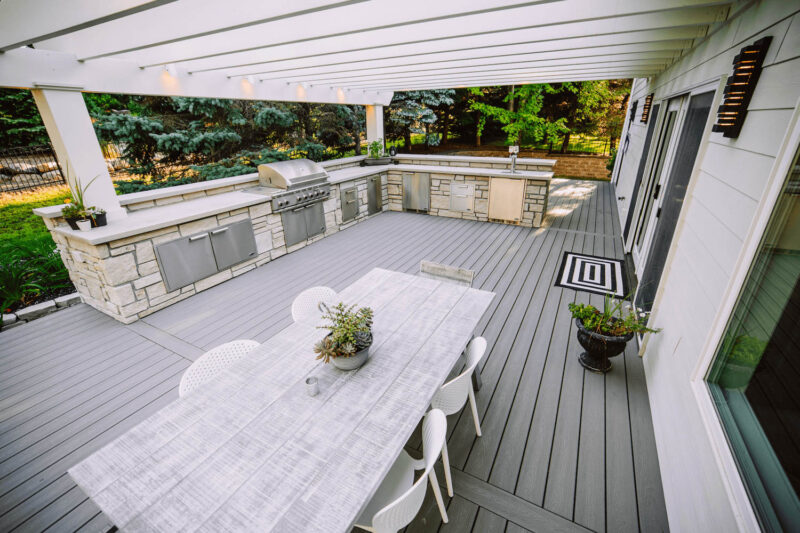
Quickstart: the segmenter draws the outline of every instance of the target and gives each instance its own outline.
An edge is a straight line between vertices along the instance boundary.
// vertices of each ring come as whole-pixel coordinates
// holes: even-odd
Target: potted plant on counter
[[[354,370],[365,364],[369,356],[369,349],[372,343],[372,323],[373,313],[371,309],[366,307],[355,310],[355,305],[347,306],[343,303],[330,307],[321,302],[321,306],[324,311],[322,318],[327,320],[328,324],[319,328],[330,330],[328,334],[313,347],[318,359],[322,359],[325,363],[329,362],[341,370]]]
[[[628,341],[632,339],[635,333],[656,333],[661,330],[647,328],[648,315],[644,313],[638,313],[629,303],[627,311],[622,309],[625,301],[617,299],[610,295],[606,295],[602,311],[589,304],[582,304],[570,303],[568,307],[577,326],[577,337],[580,344],[586,351],[579,355],[579,360],[582,365],[589,370],[598,373],[608,372],[612,366],[609,358],[616,356],[623,352]]]
[[[107,218],[106,211],[101,208],[91,207],[87,210],[91,219],[91,227],[101,227],[107,225]]]
[[[77,221],[83,219],[82,212],[83,212],[82,207],[72,203],[71,198],[64,201],[66,205],[62,209],[62,216],[70,227],[74,230],[78,230]]]
[[[91,216],[91,210],[96,209],[92,207],[88,208],[84,204],[85,193],[92,184],[97,178],[97,176],[90,181],[85,187],[81,185],[80,179],[76,178],[73,186],[73,181],[69,177],[70,172],[68,170],[64,176],[70,187],[71,198],[65,201],[66,205],[62,209],[62,216],[72,229],[84,231],[90,229],[93,225],[93,220]],[[86,220],[86,224],[80,224]],[[82,227],[86,226],[85,230]]]
[[[391,163],[392,158],[384,153],[383,139],[380,138],[371,142],[368,147],[368,157],[363,161],[367,165],[386,165]]]

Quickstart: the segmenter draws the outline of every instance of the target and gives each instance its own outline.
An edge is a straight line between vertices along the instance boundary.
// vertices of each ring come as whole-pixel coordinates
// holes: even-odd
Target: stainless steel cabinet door
[[[324,232],[326,228],[325,221],[323,204],[321,201],[305,207],[304,214],[307,231],[307,238]]]
[[[257,252],[255,239],[251,221],[247,219],[230,224],[209,232],[212,246],[218,269],[222,270],[231,266],[255,257]]]
[[[371,215],[382,211],[382,191],[381,176],[372,176],[367,179],[368,207],[368,214]]]
[[[301,207],[293,210],[282,213],[282,221],[286,246],[290,246],[296,244],[305,240],[308,235],[306,227],[306,221],[304,213],[305,208]]]
[[[358,213],[358,204],[357,191],[355,187],[347,189],[341,189],[341,197],[342,221],[346,222],[355,218]]]
[[[473,212],[474,208],[475,188],[474,184],[468,184],[453,182],[451,182],[450,191],[450,207],[451,211],[469,212]]]
[[[218,271],[213,252],[209,232],[178,239],[157,245],[155,250],[164,283],[168,292],[175,290],[212,275]]]
[[[430,198],[430,173],[415,173],[413,174],[403,174],[403,201],[405,209],[420,211],[428,211]]]

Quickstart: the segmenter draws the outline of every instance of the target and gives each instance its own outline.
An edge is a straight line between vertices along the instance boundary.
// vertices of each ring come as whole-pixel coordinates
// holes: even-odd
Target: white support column
[[[377,139],[382,139],[385,145],[383,114],[383,105],[366,105],[366,124],[367,142],[369,143]]]
[[[95,180],[85,191],[85,205],[105,209],[110,220],[126,216],[126,211],[120,205],[86,106],[81,92],[76,90],[48,89],[33,89],[32,93],[60,164],[63,171],[69,173],[70,180],[78,179],[84,188],[90,181]],[[70,183],[73,188],[78,184]]]

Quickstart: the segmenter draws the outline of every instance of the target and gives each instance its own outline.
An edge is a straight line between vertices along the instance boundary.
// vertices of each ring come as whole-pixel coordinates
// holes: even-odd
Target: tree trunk
[[[429,151],[430,147],[429,143],[430,129],[430,124],[426,123],[425,126],[425,144],[426,152]]]
[[[449,117],[449,113],[445,113],[443,118],[443,122],[442,137],[440,144],[443,146],[447,144],[448,142],[450,123]]]
[[[412,150],[411,141],[411,132],[410,127],[406,127],[404,131],[404,147],[409,154]]]
[[[609,146],[610,150],[612,150],[616,148],[618,139],[617,138],[612,136],[609,141]]]
[[[570,137],[571,136],[570,132],[568,132],[564,134],[564,139],[561,146],[560,153],[566,153],[567,150],[569,145]]]

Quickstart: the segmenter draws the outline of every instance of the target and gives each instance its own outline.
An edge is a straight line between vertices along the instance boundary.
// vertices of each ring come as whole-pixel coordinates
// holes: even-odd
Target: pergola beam
[[[0,32],[0,53],[12,49],[73,33],[149,10],[177,0],[73,0],[61,2],[54,2],[46,0],[6,0],[0,3],[0,21],[2,21],[2,32]]]
[[[411,80],[433,75],[440,76],[458,76],[469,73],[496,74],[500,75],[519,71],[538,72],[551,72],[561,70],[568,67],[570,71],[578,67],[584,67],[588,69],[594,69],[607,66],[621,67],[632,66],[651,66],[657,69],[662,68],[672,62],[674,54],[663,55],[651,54],[649,56],[620,58],[616,56],[611,60],[591,56],[584,58],[572,58],[542,62],[476,63],[446,67],[419,69],[351,75],[343,73],[340,75],[317,77],[298,76],[284,79],[290,83],[299,83],[304,82],[312,84],[357,86],[361,81],[376,80],[394,80],[398,79]]]
[[[137,55],[127,58],[146,66],[180,61],[190,72],[216,70],[229,71],[236,68],[258,65],[270,60],[290,56],[308,55],[310,46],[328,53],[350,51],[370,51],[374,54],[387,52],[399,46],[418,45],[418,49],[473,47],[530,42],[533,35],[539,42],[609,33],[623,34],[629,32],[684,27],[705,27],[720,18],[720,7],[695,7],[665,11],[625,14],[613,16],[609,8],[602,12],[597,6],[611,5],[604,2],[590,3],[589,13],[580,13],[581,19],[574,19],[575,12],[558,19],[548,15],[560,3],[549,6],[547,10],[522,9],[520,16],[514,18],[478,17],[468,25],[466,20],[455,24],[425,23],[414,29],[387,30],[368,34],[316,38],[313,42],[278,42],[273,40],[247,41],[250,47],[244,47],[228,40],[226,48],[198,43],[198,47],[184,53],[174,50],[166,50],[143,57]],[[573,5],[572,10],[584,11]]]
[[[373,91],[360,88],[353,90],[341,87],[317,86],[306,86],[279,81],[253,83],[246,79],[231,79],[219,74],[204,74],[190,75],[180,69],[142,69],[125,61],[106,59],[81,63],[69,54],[24,48],[19,48],[0,55],[0,87],[35,88],[67,88],[99,93],[220,98],[247,100],[260,100],[369,105],[388,105],[392,98],[392,91]]]
[[[495,56],[476,56],[471,58],[435,61],[428,61],[390,65],[355,68],[348,69],[347,74],[354,78],[370,75],[409,72],[422,72],[432,70],[454,70],[464,66],[486,66],[536,64],[545,66],[559,64],[558,61],[593,62],[599,58],[621,60],[662,58],[670,60],[680,55],[681,46],[677,45],[663,49],[643,50],[642,46],[601,47],[563,52],[548,52],[536,54],[515,54]],[[308,71],[304,69],[293,69],[293,71],[269,76],[257,76],[258,80],[295,79],[313,82],[312,76],[341,75],[345,74],[340,70]]]

